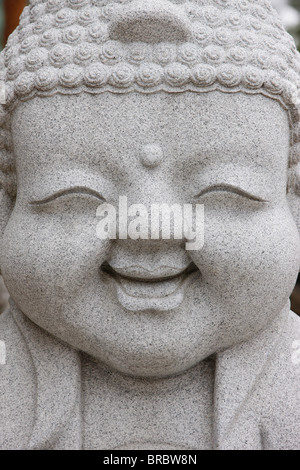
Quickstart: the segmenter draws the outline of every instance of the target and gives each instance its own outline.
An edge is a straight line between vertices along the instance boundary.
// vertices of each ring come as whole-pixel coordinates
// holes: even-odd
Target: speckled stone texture
[[[269,2],[244,0],[168,1],[32,0],[1,58],[6,85],[6,104],[0,107],[0,177],[1,271],[10,295],[10,309],[0,316],[0,341],[5,344],[6,364],[0,364],[0,449],[192,449],[300,449],[300,320],[289,308],[289,298],[297,277],[300,262],[299,147],[299,55]],[[128,204],[144,204],[147,216],[152,204],[204,204],[204,246],[198,250],[186,250],[186,239],[124,239],[117,225],[118,239],[97,238],[97,208],[104,203],[117,207],[126,195]]]

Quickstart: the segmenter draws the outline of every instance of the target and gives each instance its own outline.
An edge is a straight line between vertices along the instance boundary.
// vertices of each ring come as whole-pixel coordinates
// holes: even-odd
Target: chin
[[[172,339],[167,339],[162,343],[159,337],[154,338],[146,345],[147,338],[144,338],[144,344],[141,342],[133,344],[116,343],[111,345],[111,350],[102,351],[98,350],[98,354],[92,354],[98,361],[113,370],[123,374],[135,377],[148,378],[162,378],[181,374],[192,368],[212,354],[211,347],[202,348],[198,347],[195,338],[181,338],[173,332]]]

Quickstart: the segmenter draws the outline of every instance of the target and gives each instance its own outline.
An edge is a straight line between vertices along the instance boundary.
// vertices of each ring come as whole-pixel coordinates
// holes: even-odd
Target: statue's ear
[[[11,149],[10,150],[6,149],[0,149],[0,241],[6,226],[15,203],[16,195],[16,174],[13,153]]]
[[[10,114],[4,104],[0,104],[0,241],[8,220],[14,206],[16,194],[16,170],[11,133],[11,119]],[[2,54],[0,54],[0,78],[3,73],[3,64],[1,64],[1,60],[3,59]],[[0,90],[1,92],[1,83],[3,86],[3,82],[0,79]]]
[[[0,190],[0,239],[1,239],[8,221],[11,213],[14,206],[14,197],[10,194],[6,192],[7,191],[2,188]]]
[[[289,192],[288,195],[288,199],[291,210],[298,229],[300,235],[300,198],[297,194],[293,192]]]
[[[288,195],[288,201],[295,221],[300,235],[300,163],[297,164],[294,164],[290,167],[289,172]]]
[[[0,250],[2,250],[2,240],[5,228],[7,224],[15,203],[16,189],[16,179],[15,168],[12,162],[13,160],[12,153],[2,149],[0,152]],[[7,160],[9,158],[11,160],[9,164]],[[1,265],[0,267],[0,275],[1,273]]]

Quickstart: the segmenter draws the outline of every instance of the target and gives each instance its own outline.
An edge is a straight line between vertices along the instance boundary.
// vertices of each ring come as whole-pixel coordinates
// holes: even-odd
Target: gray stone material
[[[169,1],[32,0],[3,54],[2,66],[7,100],[0,108],[1,271],[10,295],[10,309],[0,316],[0,449],[300,449],[300,320],[289,308],[289,297],[295,284],[300,262],[299,163],[300,159],[299,54],[269,2],[244,0]],[[176,216],[171,238],[145,236],[143,223],[154,220],[151,204],[204,207],[204,245],[189,250],[190,229],[176,238],[180,218]],[[99,209],[120,208],[126,197],[130,229],[125,237],[120,212],[115,226],[111,221],[108,232],[117,236],[104,239],[99,236]],[[138,204],[139,229],[134,229],[132,206]]]

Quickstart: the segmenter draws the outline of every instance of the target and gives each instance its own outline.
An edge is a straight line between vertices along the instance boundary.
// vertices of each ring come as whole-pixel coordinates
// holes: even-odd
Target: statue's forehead
[[[111,178],[113,174],[117,179],[123,175],[133,174],[138,166],[139,156],[145,146],[155,144],[161,147],[166,160],[172,171],[183,172],[192,168],[197,172],[204,167],[209,167],[220,174],[226,166],[228,174],[233,174],[233,168],[264,168],[264,171],[270,173],[270,168],[284,179],[289,147],[289,127],[287,113],[278,102],[259,95],[231,94],[213,92],[206,95],[189,93],[170,95],[164,93],[150,95],[130,94],[123,96],[110,94],[93,96],[82,93],[76,97],[56,96],[49,98],[35,98],[21,105],[15,110],[12,128],[18,167],[24,170],[24,175],[27,179],[29,166],[33,169],[33,173],[42,177],[46,174],[52,175],[63,171],[67,173],[83,168],[90,172],[99,171]],[[55,165],[55,160],[59,161],[59,165]]]
[[[217,154],[222,151],[233,149],[237,152],[248,147],[251,154],[256,148],[272,151],[280,128],[281,140],[286,143],[289,139],[289,130],[287,113],[278,102],[259,95],[229,94],[218,92],[213,92],[206,94],[196,94],[192,93],[172,94],[160,93],[151,95],[129,94],[122,96],[109,93],[101,95],[56,96],[49,98],[35,98],[24,103],[15,110],[12,127],[14,140],[21,149],[25,142],[32,151],[38,150],[52,152],[54,148],[59,149],[59,153],[68,155],[71,149],[79,154],[83,151],[93,154],[103,150],[123,152],[136,149],[143,145],[158,143],[165,148],[165,153],[172,152],[191,155],[207,151]]]
[[[261,95],[254,95],[242,93],[225,93],[216,91],[207,93],[195,93],[191,92],[177,93],[166,93],[162,92],[146,95],[138,93],[119,94],[109,93],[94,95],[83,93],[71,96],[57,95],[45,98],[36,97],[18,105],[13,114],[13,127],[19,123],[25,126],[33,126],[37,128],[46,125],[45,134],[48,130],[66,132],[65,126],[75,125],[79,121],[83,122],[81,128],[86,132],[96,124],[106,131],[100,134],[104,136],[106,132],[117,130],[118,134],[131,126],[147,131],[152,126],[158,126],[166,131],[172,130],[171,123],[183,131],[191,123],[194,129],[205,125],[208,130],[210,124],[222,126],[224,133],[230,123],[238,123],[244,128],[244,133],[254,125],[258,125],[264,120],[269,120],[276,125],[288,120],[288,115],[285,109],[276,101]]]

